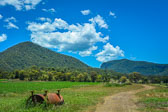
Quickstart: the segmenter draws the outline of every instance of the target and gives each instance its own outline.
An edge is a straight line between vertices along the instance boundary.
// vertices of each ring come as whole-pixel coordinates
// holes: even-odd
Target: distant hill
[[[57,53],[46,48],[40,46],[31,42],[24,42],[19,44],[18,44],[10,48],[9,48],[3,52],[0,53],[0,69],[2,70],[11,71],[15,69],[23,69],[31,66],[34,65],[41,67],[62,67],[77,68],[84,69],[90,67],[79,60],[72,57]]]
[[[149,62],[141,61],[133,61],[126,59],[123,59],[119,60],[115,60],[106,62],[101,65],[101,68],[104,69],[113,70],[117,72],[124,73],[138,72],[145,75],[168,75],[168,64],[158,64]]]

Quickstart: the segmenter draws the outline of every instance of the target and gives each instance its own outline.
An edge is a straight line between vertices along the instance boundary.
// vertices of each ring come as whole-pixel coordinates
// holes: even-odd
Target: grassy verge
[[[168,88],[163,87],[154,85],[157,87],[155,89],[142,92],[137,94],[138,95],[140,99],[139,104],[140,108],[138,109],[143,112],[168,112]]]
[[[78,83],[69,82],[33,82],[26,88],[24,85],[24,83],[30,83],[28,82],[21,82],[20,85],[18,83],[20,82],[16,82],[16,86],[14,81],[13,84],[17,89],[17,84],[20,87],[25,87],[25,91],[24,89],[23,89],[16,91],[16,89],[12,90],[9,90],[13,88],[12,87],[6,86],[7,88],[3,87],[4,89],[2,90],[6,90],[6,95],[1,95],[0,98],[0,111],[5,112],[5,111],[10,112],[76,112],[87,111],[91,112],[95,110],[96,104],[100,102],[103,102],[103,97],[109,95],[114,94],[119,92],[133,90],[141,88],[141,85],[128,85],[121,87],[106,87],[102,84],[98,83],[82,83],[78,82]],[[25,104],[25,100],[30,96],[29,92],[26,91],[31,90],[32,90],[32,88],[36,90],[36,93],[43,93],[43,90],[49,90],[49,92],[55,92],[57,88],[58,90],[57,83],[61,89],[62,89],[61,94],[64,98],[65,102],[65,104],[58,106],[50,105],[50,106],[46,108],[43,106],[39,106],[28,108],[26,108]],[[45,86],[41,87],[37,87],[36,83],[40,83],[39,84],[38,86],[44,83]],[[51,88],[51,83],[55,84],[55,88],[52,86]],[[4,93],[1,89],[0,91],[4,94]],[[61,84],[65,86],[60,86]],[[1,84],[0,86],[4,84],[0,83]],[[6,84],[8,85],[8,81]]]
[[[127,85],[131,85],[129,82],[128,84],[126,83],[121,84],[117,83],[105,83],[105,85],[103,86],[108,87],[122,87]]]

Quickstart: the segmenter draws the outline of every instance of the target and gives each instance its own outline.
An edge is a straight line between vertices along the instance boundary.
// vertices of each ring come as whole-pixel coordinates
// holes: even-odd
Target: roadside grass
[[[137,95],[138,95],[140,99],[139,100],[139,108],[140,106],[139,110],[145,112],[168,112],[168,88],[156,85],[155,84],[155,89],[149,90],[142,92],[138,93]]]
[[[115,83],[111,83],[107,82],[107,84],[106,82],[104,86],[107,87],[122,87],[127,85],[131,85],[131,83],[121,83],[123,84]]]
[[[92,112],[96,109],[96,104],[101,103],[103,103],[103,97],[109,95],[114,94],[120,92],[138,89],[142,88],[142,86],[140,85],[128,85],[121,87],[105,87],[103,83],[97,83],[77,82],[12,82],[14,83],[7,82],[8,83],[4,83],[11,86],[3,86],[5,85],[1,83],[0,82],[0,87],[2,86],[3,90],[2,90],[0,89],[1,92],[0,97],[0,112],[82,112],[86,111],[88,112]],[[51,105],[50,105],[46,107],[43,105],[32,107],[27,108],[25,104],[26,103],[26,99],[30,96],[30,92],[27,91],[35,89],[37,91],[34,93],[44,93],[43,89],[44,90],[49,90],[49,92],[56,92],[57,88],[61,89],[61,94],[64,98],[65,102],[64,104],[59,106]],[[17,89],[9,90],[13,88],[13,86],[12,85],[15,85],[14,87],[18,89]],[[7,91],[5,92],[5,96],[3,91]],[[26,83],[31,83],[29,84],[24,84]],[[20,89],[18,88],[22,88],[24,89]],[[54,84],[54,86],[51,85]]]

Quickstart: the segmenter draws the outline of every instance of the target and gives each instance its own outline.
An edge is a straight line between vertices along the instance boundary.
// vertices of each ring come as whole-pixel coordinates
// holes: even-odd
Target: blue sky
[[[158,63],[168,63],[168,43],[168,0],[96,0],[9,0],[11,1],[4,0],[0,0],[0,52],[18,43],[26,41],[31,41],[40,45],[48,48],[54,51],[78,58],[85,63],[91,66],[95,67],[99,67],[102,62],[105,62],[110,60],[126,58],[128,59],[135,60],[148,61]]]

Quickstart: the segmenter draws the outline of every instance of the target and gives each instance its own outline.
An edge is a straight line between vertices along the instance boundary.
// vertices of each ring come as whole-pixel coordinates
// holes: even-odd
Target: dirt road
[[[110,96],[105,97],[104,102],[103,104],[98,104],[96,107],[96,111],[94,112],[137,112],[137,107],[135,103],[136,103],[136,98],[135,94],[139,92],[151,89],[155,88],[154,87],[146,85],[142,85],[144,86],[144,88],[136,90],[129,91],[127,92],[123,92]]]

